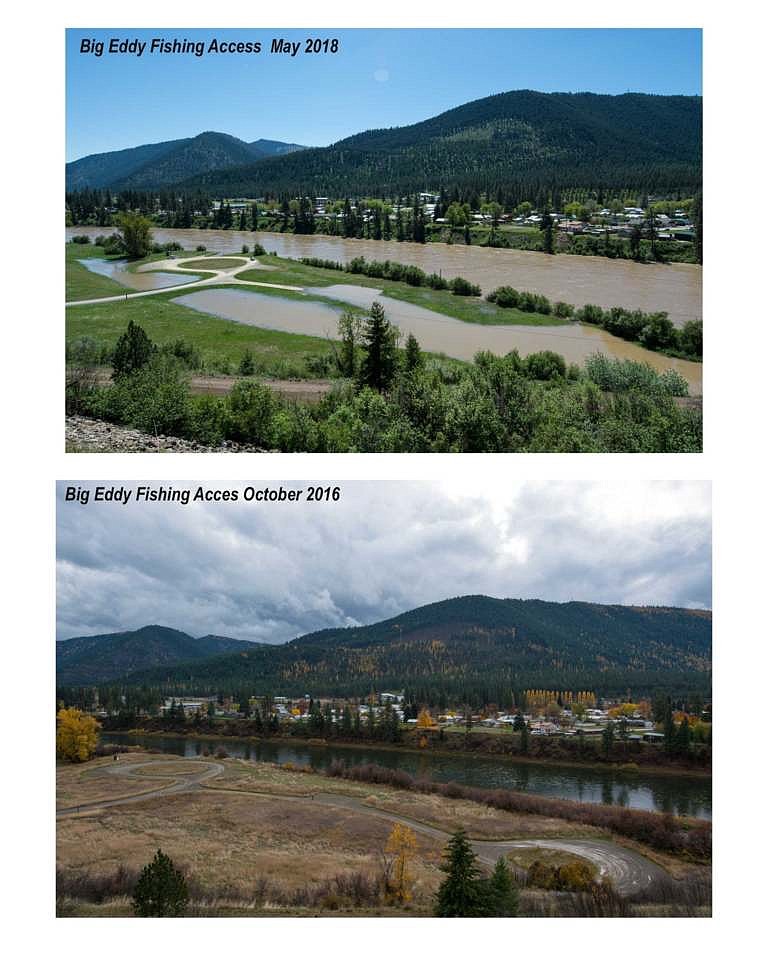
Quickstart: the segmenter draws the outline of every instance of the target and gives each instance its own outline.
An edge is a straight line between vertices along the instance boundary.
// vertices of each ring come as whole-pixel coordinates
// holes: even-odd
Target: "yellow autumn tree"
[[[410,864],[418,848],[415,832],[403,824],[396,823],[393,828],[387,841],[385,849],[386,854],[393,858],[390,862],[387,881],[387,895],[390,901],[402,904],[411,900],[413,879],[410,870]]]
[[[417,719],[417,728],[430,728],[434,726],[434,722],[428,709],[425,707],[420,710]]]
[[[76,763],[86,761],[93,756],[99,737],[100,724],[91,716],[75,708],[62,708],[57,715],[57,727],[56,744],[57,756],[64,761]]]

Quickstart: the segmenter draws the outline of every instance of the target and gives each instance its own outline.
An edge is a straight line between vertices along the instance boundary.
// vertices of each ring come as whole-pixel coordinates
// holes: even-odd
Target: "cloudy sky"
[[[480,495],[460,483],[345,482],[341,502],[262,505],[241,500],[237,503],[209,504],[106,504],[65,502],[66,483],[59,484],[57,512],[57,638],[133,629],[154,622],[198,635],[212,633],[261,642],[283,642],[318,628],[374,622],[426,603],[464,594],[618,603],[711,607],[710,485],[699,482],[657,482],[640,480],[618,484],[510,482]],[[92,491],[98,483],[80,485]]]

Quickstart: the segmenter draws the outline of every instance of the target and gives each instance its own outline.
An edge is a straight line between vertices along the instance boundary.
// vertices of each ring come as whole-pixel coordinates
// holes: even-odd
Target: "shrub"
[[[110,255],[116,255],[125,253],[126,251],[125,245],[121,236],[116,233],[114,233],[104,239],[102,244],[105,254]]]
[[[574,314],[575,309],[573,305],[562,301],[557,301],[554,305],[553,312],[556,317],[563,318],[571,318]]]
[[[431,288],[437,290],[443,290],[448,289],[449,286],[448,281],[438,274],[433,273],[426,276],[426,284]]]
[[[238,365],[238,374],[241,376],[252,376],[255,372],[255,361],[253,353],[250,349],[246,349],[242,356]]]
[[[197,252],[201,252],[204,253],[208,250],[206,246],[202,244],[198,244],[195,248]]]
[[[235,384],[227,399],[229,408],[230,432],[232,439],[246,443],[270,447],[273,442],[274,435],[273,418],[278,406],[277,401],[272,391],[265,385],[249,381],[245,381]]]
[[[71,243],[85,245],[90,244],[91,241],[89,235],[74,235],[71,239]]]
[[[424,282],[426,278],[424,271],[417,267],[413,266],[407,266],[402,279],[408,284],[412,286],[421,286]]]
[[[506,308],[517,308],[520,300],[520,294],[515,288],[508,286],[501,286],[487,295],[486,299],[490,302],[496,303],[499,307]]]
[[[566,362],[562,356],[552,351],[547,350],[530,354],[525,358],[525,370],[528,376],[534,379],[546,381],[566,377]]]
[[[198,370],[202,368],[203,364],[203,358],[198,348],[182,339],[178,339],[162,346],[159,352],[168,356],[177,358],[187,369],[194,370]]]
[[[677,344],[677,333],[666,312],[657,312],[646,317],[646,322],[639,333],[638,339],[643,345],[652,350],[668,348]]]
[[[106,397],[108,419],[126,422],[148,433],[157,434],[184,435],[189,413],[189,392],[183,369],[176,358],[159,353],[137,371],[118,380]]]
[[[680,350],[687,355],[699,359],[703,356],[703,328],[701,320],[689,320],[684,325],[678,334],[678,342]]]
[[[609,358],[599,353],[587,358],[584,367],[587,376],[604,391],[621,393],[631,391],[641,391],[654,395],[677,396],[688,396],[688,383],[675,371],[671,369],[659,374],[647,363]]]
[[[213,447],[220,445],[227,435],[228,429],[227,409],[225,402],[222,398],[209,395],[190,397],[188,420],[188,436],[196,442]]]
[[[266,254],[265,248],[259,243],[254,243],[252,246],[251,252],[253,256],[262,256]]]
[[[510,790],[478,788],[461,784],[426,781],[416,781],[406,773],[372,764],[352,766],[340,762],[327,767],[326,776],[366,782],[381,783],[431,794],[461,798],[510,812],[541,815],[593,826],[619,834],[656,848],[702,861],[711,858],[711,823],[699,822],[692,828],[675,817],[647,811],[559,799]]]
[[[470,296],[479,297],[481,294],[481,288],[477,285],[470,282],[463,277],[457,276],[450,281],[448,285],[453,294],[459,296]]]
[[[603,309],[597,305],[591,304],[587,304],[577,310],[575,314],[575,319],[580,322],[598,325],[602,325],[603,317]]]

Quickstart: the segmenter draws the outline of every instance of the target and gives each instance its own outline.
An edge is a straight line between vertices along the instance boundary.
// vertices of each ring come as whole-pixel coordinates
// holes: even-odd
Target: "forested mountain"
[[[156,686],[177,692],[214,692],[247,688],[256,693],[364,695],[371,691],[417,687],[457,695],[470,690],[494,691],[538,687],[553,689],[590,689],[605,693],[648,690],[656,688],[708,689],[711,664],[711,613],[674,608],[609,606],[576,602],[560,604],[536,600],[497,599],[472,595],[431,604],[370,626],[321,630],[279,646],[249,645],[235,655],[216,656],[199,663],[175,663],[140,672],[126,678],[130,685]]]
[[[183,662],[187,663],[221,654],[229,654],[252,648],[253,644],[246,641],[214,636],[195,638],[185,633],[166,627],[151,625],[133,631],[75,638],[59,641],[56,646],[56,670],[58,684],[86,684],[107,682],[140,670]]]
[[[332,145],[220,170],[211,170],[188,179],[181,186],[223,196],[301,195],[354,196],[365,195],[394,197],[424,190],[444,190],[467,199],[482,193],[507,203],[525,199],[532,200],[546,192],[557,200],[558,191],[585,187],[609,194],[627,189],[641,193],[694,192],[701,178],[702,102],[699,97],[634,94],[614,95],[546,93],[524,90],[500,94],[468,103],[419,123],[404,127],[366,131]]]
[[[223,133],[205,132],[195,137],[139,146],[135,148],[91,155],[66,164],[66,191],[103,188],[118,189],[150,189],[164,186],[206,171],[217,170],[303,149],[300,145],[262,139],[249,143]]]

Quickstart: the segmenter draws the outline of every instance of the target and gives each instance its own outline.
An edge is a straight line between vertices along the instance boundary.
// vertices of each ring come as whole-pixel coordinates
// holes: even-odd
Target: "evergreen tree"
[[[603,749],[605,753],[612,753],[614,742],[614,726],[613,722],[609,721],[603,730],[602,735],[602,739]]]
[[[691,731],[688,719],[684,717],[677,730],[676,737],[676,745],[677,751],[681,756],[685,756],[690,752],[691,735]]]
[[[701,264],[703,263],[703,210],[702,195],[699,190],[694,197],[691,213],[692,213],[694,236],[694,249],[696,261]]]
[[[676,727],[673,716],[671,704],[668,704],[667,711],[664,720],[664,745],[667,753],[672,754],[676,752],[677,741],[676,734]]]
[[[542,239],[543,249],[544,253],[555,254],[554,237],[554,227],[553,220],[548,210],[545,211],[542,217],[540,229],[543,235]]]
[[[505,857],[499,857],[493,871],[487,883],[488,893],[488,916],[495,917],[513,917],[517,916],[519,901],[518,891]]]
[[[488,897],[482,886],[476,858],[463,828],[459,828],[452,836],[443,855],[445,861],[440,868],[446,875],[437,892],[436,917],[472,917],[483,916],[488,904]]]
[[[423,359],[418,341],[412,333],[408,337],[406,342],[404,363],[406,372],[412,372],[421,368],[423,364]]]
[[[142,327],[129,320],[126,330],[117,341],[113,356],[113,370],[112,379],[116,380],[121,377],[130,375],[148,363],[155,349],[152,342],[145,332]]]
[[[183,915],[188,903],[188,892],[186,882],[181,872],[176,869],[168,856],[158,849],[152,862],[144,867],[134,890],[133,905],[135,913],[142,917],[174,917]]]
[[[255,359],[252,351],[247,347],[242,356],[238,366],[238,374],[241,376],[252,376],[255,372]]]
[[[380,392],[387,390],[394,378],[396,367],[396,329],[391,326],[380,303],[373,302],[364,334],[365,352],[360,371],[360,379],[362,384]]]

